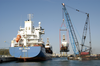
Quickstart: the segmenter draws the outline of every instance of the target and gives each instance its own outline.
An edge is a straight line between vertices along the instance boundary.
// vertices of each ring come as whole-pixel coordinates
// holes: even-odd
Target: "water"
[[[61,58],[54,58],[51,60],[46,61],[32,62],[19,62],[15,61],[11,62],[0,63],[0,66],[100,66],[100,60],[96,60],[84,61],[71,60],[67,60],[67,58],[63,58],[65,57]]]

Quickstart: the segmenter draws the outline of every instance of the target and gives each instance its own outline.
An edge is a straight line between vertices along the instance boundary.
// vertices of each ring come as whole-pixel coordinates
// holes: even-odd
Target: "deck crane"
[[[63,7],[64,14],[66,18],[67,22],[66,23],[69,29],[69,34],[72,47],[73,50],[75,55],[76,55],[80,54],[80,50],[79,43],[76,36],[72,23],[70,18],[69,13],[68,13],[64,3],[62,3]]]

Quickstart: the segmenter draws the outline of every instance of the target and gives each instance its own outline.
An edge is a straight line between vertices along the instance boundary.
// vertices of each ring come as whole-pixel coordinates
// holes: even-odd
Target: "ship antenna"
[[[49,38],[47,38],[47,44],[49,44]]]
[[[21,14],[20,21],[20,29],[21,27],[22,20],[22,16]]]
[[[29,21],[31,21],[32,17],[33,19],[33,14],[28,14]]]

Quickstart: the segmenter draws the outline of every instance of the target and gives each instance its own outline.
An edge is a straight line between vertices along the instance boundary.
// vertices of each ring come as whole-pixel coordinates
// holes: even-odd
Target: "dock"
[[[17,59],[15,57],[4,55],[0,55],[0,63],[5,62],[15,61]]]
[[[70,60],[100,60],[100,54],[94,54],[83,56],[79,57],[81,56],[74,56],[74,54],[61,54],[63,55],[59,54],[53,53],[52,57],[55,58],[56,58],[60,57],[58,58],[63,57],[67,57],[69,61]]]

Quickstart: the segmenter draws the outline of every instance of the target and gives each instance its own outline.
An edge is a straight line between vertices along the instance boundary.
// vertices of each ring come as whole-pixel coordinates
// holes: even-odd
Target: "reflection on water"
[[[66,57],[62,57],[60,58],[53,58],[52,61],[66,61],[67,63],[68,59]]]
[[[86,61],[81,61],[73,60],[69,60],[65,57],[61,58],[54,58],[51,60],[46,61],[32,62],[19,62],[15,61],[11,62],[0,63],[0,66],[100,66],[100,60],[96,60]]]

